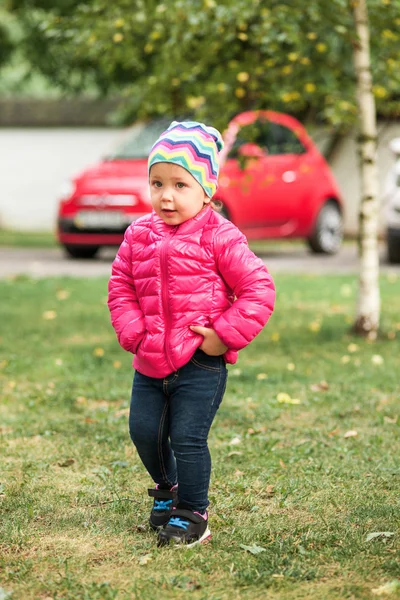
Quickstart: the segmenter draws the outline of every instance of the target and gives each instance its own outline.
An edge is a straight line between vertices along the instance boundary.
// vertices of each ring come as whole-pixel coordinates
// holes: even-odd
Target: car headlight
[[[73,194],[74,193],[76,188],[75,183],[71,180],[65,180],[60,187],[59,191],[58,196],[60,200],[66,200],[70,198]]]

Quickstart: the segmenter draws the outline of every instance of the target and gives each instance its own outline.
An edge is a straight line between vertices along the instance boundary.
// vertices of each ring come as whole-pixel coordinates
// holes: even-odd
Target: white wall
[[[0,128],[0,227],[12,229],[46,231],[54,228],[58,198],[58,192],[62,183],[80,170],[95,162],[113,148],[124,132],[120,129],[67,128],[32,129]],[[340,144],[330,162],[345,201],[345,228],[347,233],[354,234],[357,230],[357,218],[360,192],[357,156],[354,136],[348,136]],[[400,137],[400,122],[396,124],[380,124],[378,156],[380,172],[380,182],[382,192],[386,173],[394,161],[388,149],[388,141],[394,137]]]
[[[122,134],[121,129],[65,128],[33,129],[2,128],[0,132],[0,227],[24,230],[52,230],[55,224],[58,195],[62,183],[80,170],[94,163],[101,157],[111,150]]]
[[[360,184],[358,158],[355,135],[349,135],[341,141],[330,161],[330,165],[343,196],[345,207],[345,229],[347,234],[355,234],[358,229],[358,213],[360,198]],[[380,193],[383,207],[384,197],[383,199],[385,181],[387,173],[394,163],[394,157],[388,147],[389,141],[395,137],[400,137],[400,122],[396,123],[390,123],[380,122],[378,128],[378,165],[379,173]],[[381,211],[381,230],[383,225],[383,211]]]

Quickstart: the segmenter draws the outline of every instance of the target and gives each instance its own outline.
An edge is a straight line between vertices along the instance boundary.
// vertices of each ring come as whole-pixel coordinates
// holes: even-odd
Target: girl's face
[[[151,167],[149,179],[151,201],[156,214],[162,218],[167,225],[178,225],[194,217],[201,211],[205,204],[209,204],[210,200],[201,186],[187,170],[180,166],[172,163],[157,163]]]

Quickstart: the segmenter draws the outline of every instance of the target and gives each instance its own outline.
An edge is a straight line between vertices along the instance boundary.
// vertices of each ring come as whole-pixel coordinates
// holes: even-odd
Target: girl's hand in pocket
[[[215,331],[211,328],[200,326],[190,326],[191,330],[196,333],[203,336],[203,341],[199,348],[208,355],[213,356],[218,356],[223,354],[229,349],[223,343]]]

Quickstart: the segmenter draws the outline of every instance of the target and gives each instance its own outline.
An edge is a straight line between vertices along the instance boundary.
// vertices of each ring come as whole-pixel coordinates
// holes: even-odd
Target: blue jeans
[[[209,430],[224,395],[227,378],[227,370],[223,356],[210,356],[198,349],[190,361],[180,369],[163,379],[151,378],[136,372],[134,377],[129,422],[130,436],[145,467],[154,481],[162,487],[169,488],[178,483],[179,507],[201,512],[205,511],[209,503],[208,494],[211,470],[211,460],[207,442]]]

